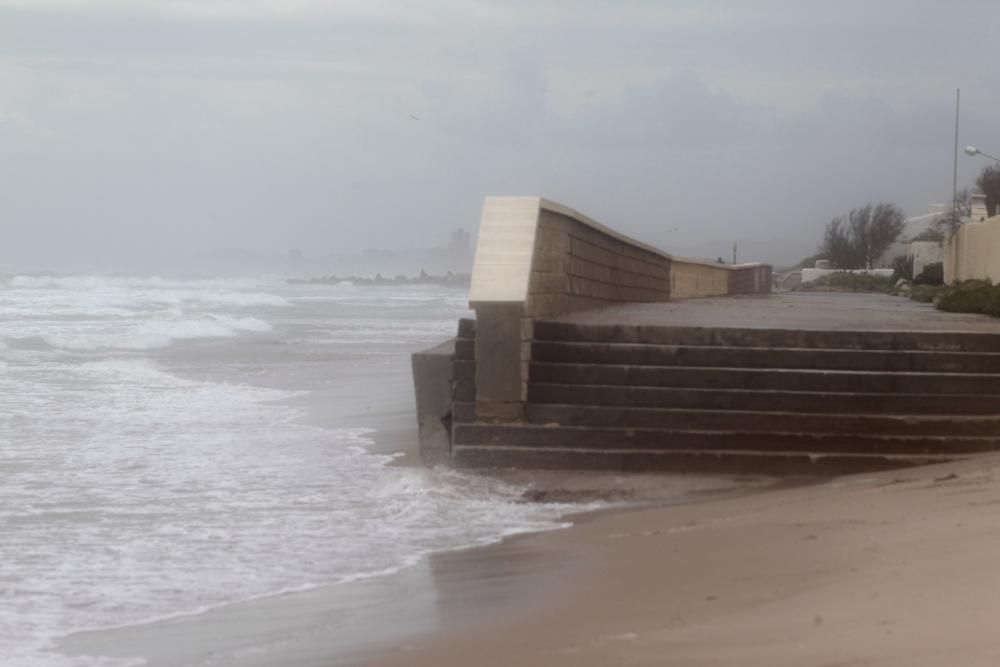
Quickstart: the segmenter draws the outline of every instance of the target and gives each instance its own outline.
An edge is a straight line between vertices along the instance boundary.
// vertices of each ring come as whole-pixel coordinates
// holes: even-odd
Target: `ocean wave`
[[[23,275],[10,276],[6,281],[7,287],[28,288],[53,288],[77,290],[88,290],[112,287],[131,289],[258,289],[262,287],[272,287],[282,283],[278,277],[199,278],[165,278],[158,276],[143,276],[112,274],[49,274]]]
[[[162,320],[146,321],[126,326],[121,326],[108,330],[81,331],[72,329],[40,336],[45,343],[54,348],[75,351],[90,351],[104,349],[135,350],[148,350],[167,347],[179,340],[222,338],[237,337],[241,332],[264,333],[272,330],[271,324],[254,317],[232,317],[216,315],[197,319]]]
[[[128,314],[132,310],[166,306],[216,306],[242,308],[265,306],[286,308],[293,305],[289,300],[277,294],[260,289],[278,288],[282,285],[275,280],[253,279],[220,279],[172,280],[154,277],[81,275],[67,276],[20,276],[10,278],[6,285],[11,291],[4,295],[2,307],[16,311],[26,305],[44,312],[75,312],[108,315]]]
[[[0,311],[7,368],[0,362],[0,466],[7,474],[0,488],[0,561],[11,575],[6,608],[0,605],[0,663],[34,667],[90,667],[128,664],[109,659],[56,656],[52,642],[74,631],[149,622],[253,598],[387,574],[411,565],[428,553],[496,541],[508,534],[559,527],[568,506],[522,503],[524,489],[450,470],[389,467],[392,456],[371,451],[373,431],[332,422],[325,428],[308,423],[315,401],[296,389],[350,382],[352,395],[378,405],[382,380],[367,385],[358,368],[381,374],[401,368],[397,347],[387,352],[372,341],[381,340],[411,347],[453,334],[460,297],[432,289],[399,297],[373,292],[347,310],[309,300],[277,314],[264,302],[258,310],[245,310],[238,300],[318,294],[318,290],[249,282],[240,286],[216,281],[190,290],[192,282],[129,278],[33,278],[11,289],[0,288]],[[292,345],[298,340],[350,342],[331,349],[228,344],[237,336]],[[214,347],[177,344],[168,354],[136,352],[202,338],[227,341]],[[207,302],[211,298],[231,300],[223,307]],[[412,312],[426,301],[428,312]]]

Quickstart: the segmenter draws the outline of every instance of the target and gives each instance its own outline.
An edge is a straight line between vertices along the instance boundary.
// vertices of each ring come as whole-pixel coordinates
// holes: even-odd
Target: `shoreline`
[[[525,537],[566,530],[562,524],[582,525],[607,512],[634,511],[641,505],[704,501],[711,493],[749,493],[765,482],[758,478],[704,477],[520,471],[485,476],[531,490],[522,502],[548,501],[574,505],[546,530],[495,536],[495,540],[424,552],[393,571],[374,573],[352,581],[322,583],[292,592],[278,592],[117,627],[81,631],[51,640],[55,651],[69,655],[145,656],[149,667],[211,664],[249,667],[279,664],[325,667],[342,664],[356,664],[396,644],[429,635],[446,627],[466,626],[494,618],[500,599],[515,605],[534,595],[556,568]],[[385,464],[388,469],[420,467],[415,418],[407,365],[399,363],[370,372],[370,368],[353,368],[340,382],[285,400],[305,410],[300,422],[323,428],[371,428],[365,448],[372,454],[395,457]],[[355,374],[366,376],[365,393],[350,392],[347,388]],[[615,505],[593,511],[595,500]]]
[[[142,654],[148,667],[207,665],[334,667],[365,664],[398,648],[449,630],[484,627],[521,607],[526,600],[540,600],[561,578],[569,561],[537,538],[570,531],[607,517],[647,511],[652,507],[701,504],[719,497],[741,497],[767,490],[760,479],[731,482],[725,477],[637,475],[635,480],[616,474],[597,473],[585,475],[571,484],[609,489],[631,481],[637,489],[656,483],[686,481],[673,493],[633,503],[586,509],[585,502],[561,517],[562,525],[543,530],[510,534],[484,544],[474,544],[424,553],[392,572],[373,573],[350,581],[323,583],[300,590],[276,593],[128,625],[77,632],[54,640],[53,650],[66,655],[103,655],[123,659]],[[560,488],[565,472],[543,480],[549,489]]]
[[[462,665],[760,665],[992,665],[1000,662],[1000,641],[992,639],[1000,613],[1000,590],[994,571],[1000,552],[995,526],[1000,516],[1000,454],[936,465],[837,478],[815,485],[784,488],[706,502],[602,514],[565,530],[515,537],[525,549],[545,553],[561,565],[535,586],[546,595],[532,595],[464,629],[443,629],[412,641],[398,642],[364,664],[383,666]]]
[[[474,475],[525,488],[523,503],[564,503],[568,510],[549,529],[496,536],[494,541],[425,552],[399,568],[344,582],[320,583],[295,592],[278,592],[132,625],[79,632],[55,640],[56,650],[71,655],[145,656],[148,667],[205,665],[264,666],[273,664],[324,667],[359,664],[457,628],[470,631],[496,623],[526,604],[538,604],[557,591],[566,574],[577,570],[586,554],[567,554],[549,546],[546,536],[567,533],[606,519],[673,505],[698,505],[726,498],[751,496],[780,484],[768,478],[554,471],[506,471]],[[337,383],[315,387],[306,394],[286,400],[303,408],[302,423],[324,428],[366,428],[367,452],[395,458],[385,464],[387,468],[414,468],[420,466],[409,365],[397,361],[378,367],[368,364],[348,367]],[[354,379],[365,377],[363,394],[349,389]]]

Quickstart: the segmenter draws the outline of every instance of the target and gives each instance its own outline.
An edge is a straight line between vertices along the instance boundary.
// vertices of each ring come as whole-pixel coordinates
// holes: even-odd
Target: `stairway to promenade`
[[[947,460],[1000,448],[1000,322],[984,317],[946,314],[901,298],[871,295],[793,294],[623,305],[536,321],[534,326],[524,419],[515,423],[477,422],[475,402],[474,321],[462,321],[456,348],[451,461],[460,466],[835,474]]]

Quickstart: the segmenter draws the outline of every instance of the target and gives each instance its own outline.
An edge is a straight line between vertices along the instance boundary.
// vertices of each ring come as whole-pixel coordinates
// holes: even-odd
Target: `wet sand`
[[[103,655],[122,658],[143,656],[148,667],[184,667],[212,665],[322,667],[361,664],[384,649],[445,628],[463,628],[488,619],[493,607],[513,609],[536,590],[550,584],[543,575],[557,569],[549,554],[536,549],[523,549],[515,539],[470,558],[471,549],[428,558],[395,574],[247,601],[177,618],[116,629],[77,633],[59,641],[58,649],[70,655]]]
[[[394,575],[247,602],[176,620],[118,630],[74,635],[61,644],[64,651],[132,655],[141,648],[151,665],[221,665],[331,667],[342,665],[737,665],[741,666],[942,665],[994,665],[1000,663],[1000,642],[994,635],[1000,616],[1000,531],[1000,454],[980,459],[768,490],[731,485],[721,498],[689,488],[684,504],[586,514],[567,529],[510,538],[492,546],[435,554]],[[568,486],[594,487],[596,482],[577,479]],[[552,488],[574,479],[564,476]]]
[[[143,656],[148,667],[239,666],[332,667],[363,664],[442,634],[474,632],[557,598],[590,559],[585,551],[566,550],[563,542],[536,539],[542,534],[514,536],[492,546],[435,553],[423,558],[413,566],[391,574],[251,600],[180,617],[114,629],[76,633],[58,641],[58,650],[69,655],[102,655],[121,658]],[[518,484],[533,476],[529,497],[581,502],[604,498],[617,504],[617,508],[575,515],[573,527],[556,533],[571,532],[606,515],[641,511],[637,503],[661,506],[666,503],[697,503],[712,498],[744,496],[774,482],[763,478],[732,479],[696,476],[622,475],[607,473],[533,473],[522,471],[502,476]]]
[[[143,656],[148,667],[239,666],[336,667],[342,665],[359,665],[444,633],[474,631],[555,598],[588,560],[586,551],[565,550],[563,542],[538,540],[544,533],[513,536],[491,546],[433,553],[414,565],[391,574],[226,605],[200,613],[114,629],[76,633],[57,642],[58,651],[71,655],[102,655],[121,658]],[[756,477],[737,478],[593,473],[515,471],[496,475],[510,482],[530,486],[525,502],[576,502],[580,506],[606,500],[610,509],[583,512],[567,519],[571,527],[554,533],[571,532],[604,516],[640,512],[642,507],[705,502],[715,498],[746,496],[774,484],[774,480]],[[403,431],[388,431],[377,446],[387,452]]]
[[[545,554],[548,570],[520,603],[497,605],[470,592],[462,602],[469,612],[494,606],[490,618],[396,643],[366,665],[683,665],[798,666],[883,665],[1000,665],[1000,641],[995,635],[1000,618],[1000,503],[1000,455],[988,455],[979,459],[878,474],[847,477],[821,484],[714,501],[599,516],[567,530],[517,539],[520,548]],[[497,552],[488,548],[469,553],[487,560]],[[432,559],[432,569],[446,569],[448,561]]]

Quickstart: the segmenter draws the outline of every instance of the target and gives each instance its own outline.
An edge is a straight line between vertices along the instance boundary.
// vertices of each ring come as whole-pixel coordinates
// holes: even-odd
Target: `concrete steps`
[[[694,409],[668,409],[579,405],[544,405],[528,404],[527,409],[527,423],[544,427],[569,424],[579,427],[641,429],[660,429],[666,431],[741,431],[747,433],[773,433],[777,432],[835,434],[867,434],[881,436],[923,436],[1000,437],[1000,417],[993,415],[982,416],[885,414],[845,414]]]
[[[956,331],[862,331],[709,327],[667,327],[661,326],[582,324],[545,320],[534,323],[534,339],[538,341],[620,343],[651,345],[762,348],[793,348],[855,350],[984,352],[989,353],[1000,353],[997,334]]]
[[[570,364],[532,363],[531,382],[583,385],[609,385],[722,389],[748,389],[820,392],[850,392],[862,389],[870,393],[934,394],[968,394],[983,393],[1000,395],[1000,375],[976,373],[927,373],[766,368],[685,367],[607,364]]]
[[[455,437],[465,446],[498,446],[510,448],[540,448],[578,450],[605,450],[612,441],[616,447],[629,450],[692,451],[807,452],[811,454],[839,454],[946,455],[994,450],[1000,442],[1000,436],[962,437],[942,436],[871,435],[855,433],[771,432],[747,432],[743,430],[670,430],[655,428],[605,428],[582,426],[565,426],[551,427],[529,424],[510,425],[472,424],[457,424]]]
[[[628,472],[674,472],[715,474],[834,475],[892,469],[954,460],[954,456],[935,456],[863,454],[828,456],[797,452],[749,452],[720,450],[708,451],[660,451],[613,448],[602,450],[570,450],[558,448],[513,448],[501,446],[474,446],[454,445],[452,457],[453,466],[469,468],[506,468],[600,470],[614,470]]]
[[[933,372],[1000,373],[1000,352],[966,352],[911,350],[871,350],[780,347],[748,347],[575,342],[540,340],[533,343],[532,355],[535,362],[587,364],[622,364],[658,366],[809,369],[904,372]]]
[[[477,424],[474,403],[455,394],[452,460],[458,465],[560,468],[828,474],[890,468],[951,459],[1000,448],[1000,339],[997,335],[956,331],[918,332],[711,328],[585,324],[541,320],[535,323],[525,421],[517,424]],[[475,382],[474,342],[455,357],[456,386]]]
[[[779,412],[817,412],[837,414],[926,414],[976,414],[983,415],[1000,414],[1000,397],[994,395],[928,394],[900,394],[863,392],[782,391],[751,389],[715,389],[680,387],[653,387],[532,383],[528,392],[529,405],[535,403],[664,408],[679,408]]]

